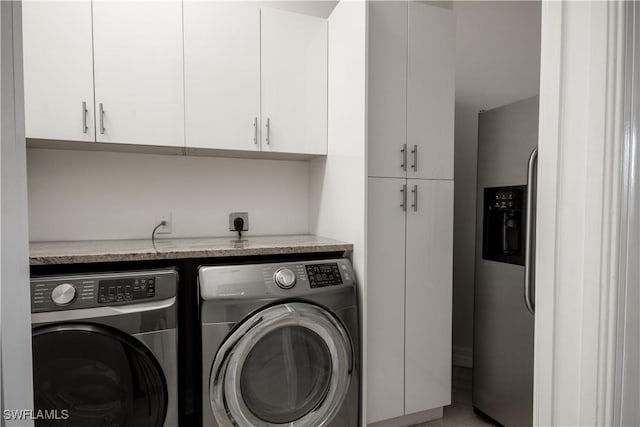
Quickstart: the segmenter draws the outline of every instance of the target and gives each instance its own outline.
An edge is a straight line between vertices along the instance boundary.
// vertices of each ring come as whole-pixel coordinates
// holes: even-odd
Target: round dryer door
[[[117,330],[101,326],[86,324],[60,324],[38,328],[33,331],[33,356],[35,409],[57,410],[58,416],[64,416],[63,410],[67,411],[66,420],[57,425],[90,427],[115,426],[161,427],[165,419],[167,407],[167,389],[163,373],[156,359],[140,341]],[[50,420],[41,425],[49,425]]]
[[[233,330],[217,352],[211,372],[210,383],[211,406],[216,419],[221,426],[327,426],[339,411],[349,388],[353,366],[353,358],[351,341],[341,322],[325,309],[309,303],[291,302],[271,306],[254,314]]]

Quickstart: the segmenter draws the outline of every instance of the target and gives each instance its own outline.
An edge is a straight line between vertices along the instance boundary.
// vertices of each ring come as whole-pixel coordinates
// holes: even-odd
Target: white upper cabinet
[[[406,177],[406,153],[402,151],[406,144],[407,80],[407,1],[373,1],[368,3],[369,13],[369,73],[368,78],[369,130],[368,134],[369,156],[369,175],[381,177]]]
[[[267,8],[261,8],[261,63],[262,111],[262,151],[309,154],[327,154],[327,23],[325,19]]]
[[[93,82],[92,34],[91,1],[63,2],[27,1],[22,3],[25,101],[25,113],[26,137],[33,138],[78,141],[95,141]]]
[[[455,40],[455,25],[453,11],[442,8],[409,1],[408,33],[407,134],[409,164],[407,169],[409,178],[440,179],[453,179],[454,133],[454,90],[455,68],[454,62]]]
[[[96,127],[97,141],[108,142],[164,146],[184,146],[184,107],[182,2],[173,0],[148,2],[140,1],[93,1]]]
[[[405,413],[410,414],[451,404],[451,369],[453,234],[453,206],[454,182],[444,180],[417,180],[407,179],[408,197],[406,250],[406,290],[405,371]]]
[[[260,150],[260,9],[258,4],[247,2],[214,2],[184,1],[185,110],[186,142],[187,147],[247,150]]]
[[[453,179],[454,80],[455,76],[454,59],[455,26],[453,12],[447,9],[415,2],[374,1],[369,3],[369,81],[368,85],[369,125],[369,176],[432,179]]]
[[[327,61],[328,27],[325,19],[263,7],[264,3],[251,2],[145,1],[81,1],[25,2],[23,10],[26,117],[27,136],[31,138],[159,146],[316,155],[327,155]]]

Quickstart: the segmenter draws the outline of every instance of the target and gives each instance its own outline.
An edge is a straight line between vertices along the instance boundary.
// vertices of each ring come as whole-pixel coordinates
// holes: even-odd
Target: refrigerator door
[[[473,381],[473,407],[506,426],[521,426],[532,425],[533,404],[533,340],[534,324],[533,317],[524,306],[523,291],[524,272],[521,266],[490,261],[478,270],[485,277],[481,286],[476,285],[475,302]]]
[[[526,308],[524,295],[525,267],[521,265],[483,258],[484,188],[495,187],[521,186],[527,184],[527,169],[529,156],[537,144],[538,116],[538,96],[485,112],[479,115],[476,250],[476,272],[474,314],[473,385],[473,407],[505,426],[521,426],[532,425],[533,413],[533,361],[534,317]]]

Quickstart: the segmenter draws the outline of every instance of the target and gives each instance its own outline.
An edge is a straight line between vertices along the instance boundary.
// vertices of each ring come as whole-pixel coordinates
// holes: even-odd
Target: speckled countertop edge
[[[259,236],[246,238],[240,241],[225,237],[165,239],[156,239],[155,249],[150,239],[85,241],[39,242],[30,242],[30,265],[72,264],[108,262],[159,260],[167,259],[224,257],[245,256],[352,251],[352,244],[312,235],[282,235],[280,236]]]

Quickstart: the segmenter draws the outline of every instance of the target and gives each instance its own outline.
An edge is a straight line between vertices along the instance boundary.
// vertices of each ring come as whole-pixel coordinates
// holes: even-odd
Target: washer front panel
[[[353,353],[351,341],[341,322],[324,309],[313,304],[301,302],[289,302],[271,306],[256,313],[239,325],[227,338],[217,352],[210,374],[210,392],[211,408],[219,426],[256,425],[272,427],[327,426],[339,411],[349,388],[353,366]],[[262,358],[269,373],[260,379],[269,384],[255,384],[251,395],[243,396],[243,389],[248,392],[250,387],[243,386],[247,380],[243,373],[260,355],[255,352],[266,351]],[[273,400],[267,393],[270,385],[274,394]]]
[[[151,351],[138,340],[116,329],[92,324],[74,323],[55,324],[33,329],[34,398],[36,410],[56,410],[58,414],[66,413],[69,419],[58,425],[67,425],[92,427],[114,425],[148,427],[160,427],[164,425],[168,407],[168,388],[160,363]]]

